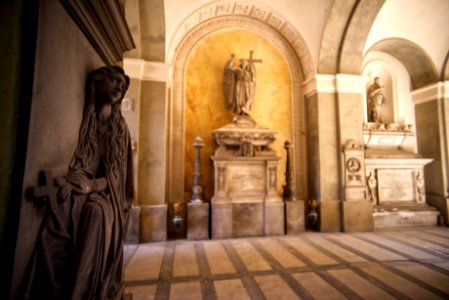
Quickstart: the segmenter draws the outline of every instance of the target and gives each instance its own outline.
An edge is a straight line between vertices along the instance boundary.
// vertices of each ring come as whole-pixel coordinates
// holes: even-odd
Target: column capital
[[[166,63],[146,61],[142,59],[128,58],[124,58],[123,63],[124,69],[126,74],[132,78],[137,79],[144,81],[168,82],[171,75],[171,65]]]
[[[449,81],[442,82],[438,82],[418,89],[412,91],[412,100],[415,105],[437,100],[443,98],[449,98]]]
[[[366,89],[366,84],[369,79],[365,76],[348,74],[316,74],[315,77],[303,83],[304,93],[306,95],[317,93],[347,93],[364,94]]]

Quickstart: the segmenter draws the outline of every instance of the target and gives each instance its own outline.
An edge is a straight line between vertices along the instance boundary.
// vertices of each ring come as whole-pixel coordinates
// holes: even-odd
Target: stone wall
[[[77,143],[79,127],[81,123],[84,104],[85,84],[86,77],[89,71],[104,64],[89,42],[65,10],[60,2],[56,0],[40,1],[34,78],[31,110],[23,186],[23,199],[15,199],[21,202],[20,222],[18,232],[11,295],[13,299],[16,295],[17,291],[34,246],[42,218],[42,211],[27,197],[29,189],[38,184],[38,172],[44,169],[52,170],[54,176],[61,176],[66,172]]]

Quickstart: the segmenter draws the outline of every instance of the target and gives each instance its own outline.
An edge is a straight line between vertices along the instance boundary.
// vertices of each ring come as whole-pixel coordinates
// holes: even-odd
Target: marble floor
[[[292,236],[246,238],[223,240],[191,241],[181,240],[126,246],[125,254],[126,274],[126,293],[132,293],[133,300],[148,299],[221,299],[229,300],[252,299],[433,299],[449,299],[449,228],[439,227],[423,227],[421,228],[393,229],[364,233],[328,233],[306,232],[300,235]]]

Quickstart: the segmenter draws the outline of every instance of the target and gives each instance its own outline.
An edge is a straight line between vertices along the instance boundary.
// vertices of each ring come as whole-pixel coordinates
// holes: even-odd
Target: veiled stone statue
[[[127,125],[120,111],[121,102],[129,85],[129,78],[120,67],[116,66],[100,67],[90,73],[87,80],[86,101],[84,116],[80,129],[79,140],[67,175],[63,178],[58,178],[54,184],[57,189],[57,205],[48,205],[36,247],[29,266],[28,275],[23,282],[24,299],[121,299],[124,291],[123,246],[125,237],[128,215],[133,199],[131,140]]]
[[[257,62],[262,62],[262,60],[252,58],[253,53],[251,50],[249,59],[240,59],[240,64],[236,67],[234,67],[234,54],[232,54],[230,59],[225,64],[223,76],[223,85],[227,109],[231,110],[238,115],[248,115],[251,108],[255,93],[256,81],[256,71],[254,63]]]
[[[373,83],[369,86],[367,94],[368,100],[368,121],[371,122],[382,123],[382,108],[385,103],[385,98],[383,93],[384,87],[380,85],[379,81],[379,77],[375,77]]]

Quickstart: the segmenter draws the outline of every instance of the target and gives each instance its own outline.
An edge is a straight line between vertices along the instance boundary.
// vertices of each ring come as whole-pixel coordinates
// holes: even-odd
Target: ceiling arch
[[[333,74],[337,73],[352,74],[360,74],[363,60],[363,49],[371,28],[385,0],[336,0],[332,8],[324,33],[320,50],[319,58],[318,73],[325,74]]]
[[[196,27],[215,18],[222,17],[246,17],[258,22],[264,27],[268,27],[275,31],[286,40],[289,46],[293,48],[301,63],[301,69],[303,77],[306,80],[313,78],[316,70],[309,48],[301,35],[285,18],[273,11],[263,5],[238,1],[224,2],[220,1],[209,4],[202,7],[193,13],[181,23],[169,44],[167,59],[170,64],[174,61],[174,57],[178,47],[186,35]],[[237,24],[234,26],[238,27],[241,25]],[[244,21],[242,24],[248,23]]]
[[[394,57],[402,63],[409,73],[411,80],[413,89],[417,89],[428,85],[438,81],[438,73],[431,59],[421,47],[409,40],[397,38],[389,38],[381,41],[373,45],[367,52],[374,51],[378,51],[386,53]]]
[[[440,80],[442,81],[449,80],[449,51],[448,54],[446,56],[441,73],[441,75]]]

